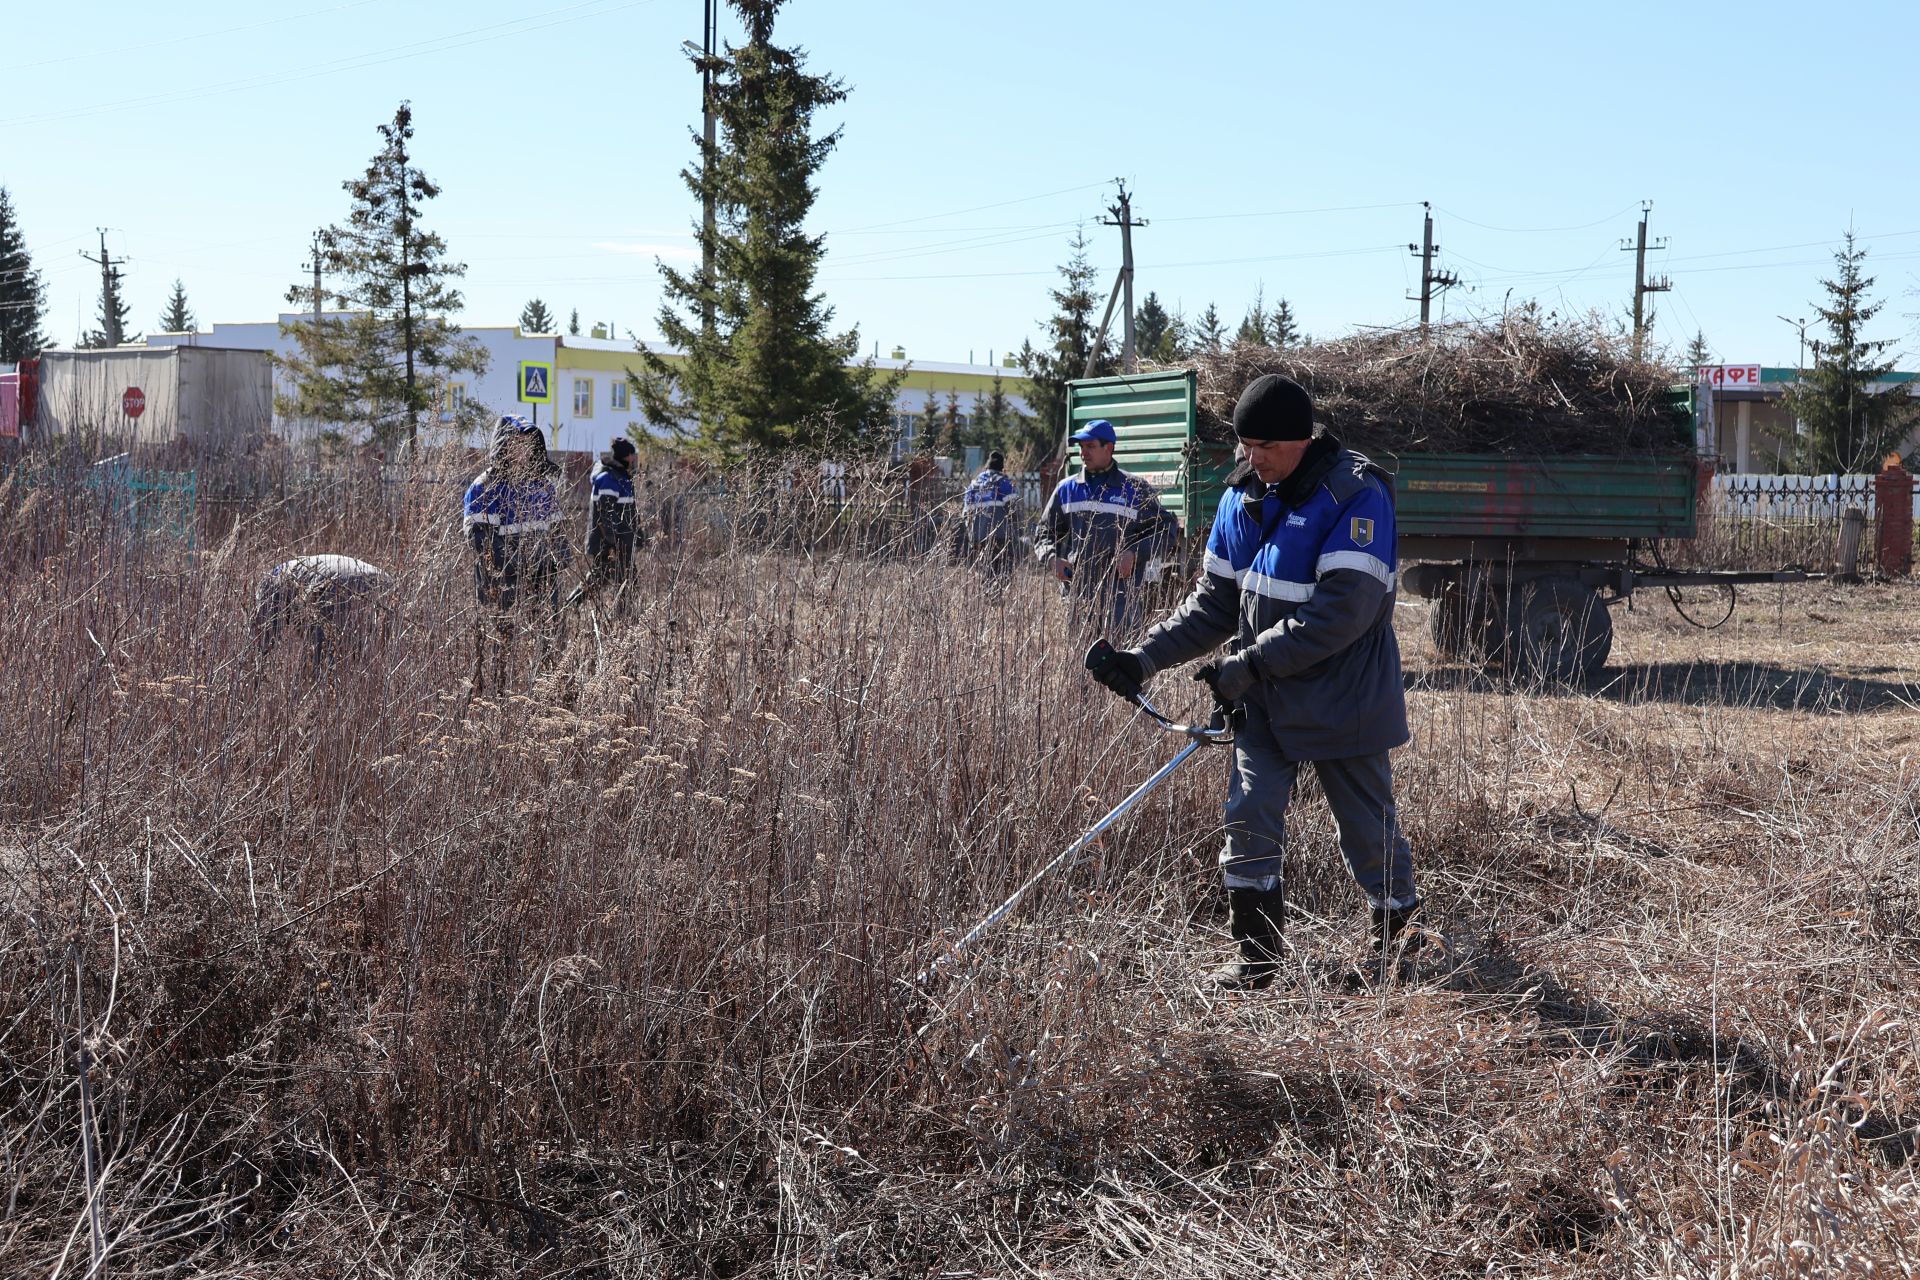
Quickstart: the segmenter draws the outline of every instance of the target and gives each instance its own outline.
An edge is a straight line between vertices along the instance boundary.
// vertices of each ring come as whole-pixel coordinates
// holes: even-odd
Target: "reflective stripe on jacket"
[[[1060,481],[1050,497],[1042,518],[1042,542],[1036,549],[1042,559],[1065,558],[1079,569],[1111,562],[1123,548],[1135,548],[1153,536],[1158,522],[1159,502],[1151,485],[1116,466],[1092,475],[1083,470]],[[1076,581],[1085,577],[1076,571]]]
[[[1156,672],[1200,656],[1222,644],[1250,653],[1259,681],[1248,700],[1259,699],[1282,749],[1290,759],[1332,759],[1374,754],[1405,743],[1409,737],[1398,647],[1392,626],[1397,580],[1396,526],[1390,476],[1363,456],[1341,448],[1331,437],[1322,437],[1294,477],[1270,487],[1253,478],[1224,495],[1210,535],[1202,571],[1188,599],[1149,632],[1141,651]]]
[[[1013,516],[1020,504],[1019,490],[1003,472],[984,468],[974,479],[963,495],[963,510],[968,519],[969,535],[974,543],[1005,539],[1010,535]]]

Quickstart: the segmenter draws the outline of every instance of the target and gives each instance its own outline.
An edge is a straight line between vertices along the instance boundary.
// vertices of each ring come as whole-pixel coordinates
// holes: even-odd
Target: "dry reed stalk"
[[[1417,608],[1404,610],[1416,741],[1395,760],[1438,945],[1385,986],[1357,977],[1358,905],[1311,787],[1296,806],[1288,981],[1259,1000],[1210,999],[1188,977],[1217,951],[1218,767],[1184,773],[919,1003],[899,983],[1172,750],[1085,683],[1053,599],[1024,574],[999,601],[877,505],[858,520],[819,499],[686,496],[682,539],[642,555],[637,609],[504,691],[471,696],[468,590],[446,482],[431,501],[343,481],[329,544],[277,497],[235,519],[209,554],[121,536],[63,497],[0,492],[7,547],[0,647],[61,657],[1,667],[0,842],[0,1272],[49,1275],[90,1197],[75,1164],[82,1103],[62,1051],[64,957],[81,955],[102,1156],[106,1252],[114,1275],[1169,1274],[1902,1275],[1918,1266],[1920,1051],[1913,1020],[1920,928],[1909,663],[1885,640],[1920,634],[1920,601],[1908,587],[1800,588],[1704,637],[1653,611],[1621,617],[1619,678],[1589,695],[1511,690],[1432,657]],[[399,571],[399,625],[353,668],[249,651],[244,610],[255,572],[295,550],[345,550]]]

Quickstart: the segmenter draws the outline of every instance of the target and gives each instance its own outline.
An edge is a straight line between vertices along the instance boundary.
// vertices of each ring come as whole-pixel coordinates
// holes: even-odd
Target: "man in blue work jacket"
[[[623,436],[613,440],[608,451],[601,453],[589,481],[586,579],[569,597],[569,604],[577,604],[594,594],[611,587],[616,610],[624,616],[629,605],[625,588],[631,573],[635,546],[643,539],[638,524],[633,468],[638,452],[633,441]]]
[[[978,473],[963,495],[963,510],[970,553],[990,579],[1001,578],[1009,568],[1007,561],[1012,544],[1013,526],[1020,503],[1019,487],[1004,473],[1004,455],[996,449],[987,456],[983,470]]]
[[[1093,630],[1108,628],[1120,636],[1131,632],[1137,621],[1135,573],[1141,550],[1158,529],[1159,504],[1152,486],[1115,465],[1116,433],[1110,422],[1096,419],[1070,437],[1081,449],[1082,470],[1059,481],[1043,513],[1035,558],[1051,567],[1064,595],[1074,602],[1077,619]]]
[[[1410,850],[1397,820],[1388,752],[1409,739],[1398,647],[1392,627],[1397,569],[1394,505],[1389,474],[1327,434],[1314,435],[1312,398],[1297,383],[1267,374],[1245,389],[1232,420],[1245,456],[1218,508],[1199,580],[1187,598],[1134,649],[1116,652],[1093,675],[1123,697],[1136,693],[1155,673],[1229,645],[1229,655],[1195,673],[1228,701],[1243,707],[1225,808],[1226,840],[1220,858],[1239,958],[1210,975],[1221,988],[1259,988],[1271,981],[1281,952],[1284,904],[1285,815],[1299,765],[1311,760],[1328,799],[1348,867],[1371,904],[1375,945],[1385,950],[1418,906]]]

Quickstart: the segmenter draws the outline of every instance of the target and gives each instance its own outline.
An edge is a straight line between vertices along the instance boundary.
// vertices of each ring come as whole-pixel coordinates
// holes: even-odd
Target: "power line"
[[[1177,261],[1152,264],[1154,271],[1161,272],[1184,268],[1218,266],[1370,255],[1402,252],[1402,245],[1393,245],[1220,259]],[[861,276],[822,276],[823,283],[834,282],[914,281],[929,280],[978,280],[1057,275],[1058,267],[1051,268],[997,272],[971,272],[915,275]],[[527,280],[503,283],[532,283]]]
[[[104,103],[83,110],[52,112],[0,120],[0,127],[77,119],[135,108],[170,105],[252,88],[270,88],[339,71],[354,71],[427,54],[448,52],[486,42],[612,14],[656,1],[632,0],[568,17],[553,17],[605,3],[605,0],[581,0],[541,15],[519,18],[401,45],[370,54],[356,54],[320,63],[290,74],[257,76],[187,90]],[[543,16],[554,20],[543,22],[535,21]]]
[[[1411,208],[1416,202],[1402,201],[1382,204],[1335,206],[1317,208],[1272,210],[1266,211],[1161,217],[1161,222],[1184,222],[1241,219],[1288,216],[1300,216],[1329,213]]]
[[[249,31],[366,6],[376,0],[353,0],[328,8],[281,16],[250,23],[207,31],[197,32],[115,49],[72,54],[12,65],[10,71],[20,71],[80,60],[105,59],[213,37]]]
[[[1009,206],[1087,190],[1104,186],[1106,182],[1096,182],[993,203],[864,226],[852,228],[842,234],[869,231],[964,214]]]
[[[1540,234],[1584,230],[1610,222],[1634,209],[1634,205],[1630,204],[1622,209],[1586,223],[1553,227],[1506,227],[1483,223],[1436,206],[1437,211],[1456,220],[1478,228],[1508,234]]]

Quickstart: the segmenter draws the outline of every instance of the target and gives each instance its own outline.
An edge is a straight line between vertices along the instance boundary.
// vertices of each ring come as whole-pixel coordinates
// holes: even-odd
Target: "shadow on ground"
[[[1554,974],[1519,959],[1492,938],[1455,951],[1455,965],[1441,985],[1463,994],[1499,996],[1510,1014],[1524,1010],[1536,1017],[1547,1040],[1586,1053],[1617,1053],[1636,1067],[1648,1070],[1707,1068],[1725,1076],[1733,1096],[1757,1108],[1770,1104],[1789,1111],[1801,1102],[1764,1048],[1718,1033],[1685,1014],[1626,1015],[1568,988]],[[1920,1117],[1891,1115],[1849,1103],[1840,1103],[1848,1124],[1859,1134],[1864,1146],[1887,1166],[1906,1166],[1915,1156]]]
[[[1888,680],[1759,662],[1725,661],[1698,661],[1630,665],[1606,668],[1597,680],[1583,687],[1561,687],[1560,692],[1573,695],[1591,695],[1625,703],[1659,702],[1699,706],[1720,706],[1833,713],[1873,711],[1920,706],[1920,689],[1899,679]],[[1532,686],[1508,678],[1500,669],[1457,664],[1407,671],[1404,684],[1409,691],[1475,690],[1553,696],[1555,688]]]

